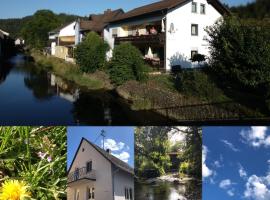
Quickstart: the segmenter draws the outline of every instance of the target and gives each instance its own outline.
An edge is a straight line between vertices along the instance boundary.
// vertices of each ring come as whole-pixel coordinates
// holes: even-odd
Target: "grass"
[[[36,63],[36,66],[45,70],[50,71],[54,73],[59,76],[63,77],[65,79],[73,82],[80,86],[85,87],[92,90],[105,89],[110,89],[113,87],[111,86],[109,78],[104,72],[98,71],[92,74],[86,74],[80,71],[79,67],[77,65],[70,63],[66,62],[61,59],[50,56],[45,56],[37,52],[33,52],[32,51],[31,56],[33,56]]]

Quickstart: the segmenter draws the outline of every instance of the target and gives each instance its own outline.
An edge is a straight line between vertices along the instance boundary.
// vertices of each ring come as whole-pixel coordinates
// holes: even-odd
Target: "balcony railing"
[[[81,169],[76,170],[68,175],[68,183],[76,181],[83,179],[87,179],[96,180],[96,175],[95,170],[91,170],[90,172],[87,172],[86,167],[82,167],[84,168],[79,168]]]
[[[131,43],[136,45],[137,44],[147,44],[164,45],[165,43],[165,33],[159,33],[155,35],[153,34],[145,35],[135,36],[117,37],[115,39],[115,44],[117,45],[123,42],[131,42]]]

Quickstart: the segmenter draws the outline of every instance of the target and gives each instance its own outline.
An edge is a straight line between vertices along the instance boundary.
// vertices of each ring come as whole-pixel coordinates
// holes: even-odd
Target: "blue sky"
[[[102,137],[97,137],[101,134],[101,130],[105,130],[105,149],[110,148],[113,154],[129,164],[132,167],[134,167],[134,127],[68,127],[67,140],[67,146],[68,144],[67,152],[68,156],[67,157],[68,168],[69,168],[80,142],[83,137],[94,143],[102,148]]]
[[[253,200],[270,200],[270,127],[207,127],[203,129],[203,142],[204,146],[203,155],[203,177],[204,181],[203,188],[203,199],[212,200],[238,200],[242,199]]]
[[[0,18],[12,18],[21,17],[33,14],[36,11],[40,9],[48,9],[52,10],[57,13],[61,13],[62,12],[72,14],[76,14],[82,16],[87,16],[91,13],[98,13],[102,12],[108,8],[117,9],[122,8],[126,11],[139,6],[155,2],[158,0],[97,0],[1,0],[0,7]],[[232,5],[244,4],[253,0],[220,0],[223,2]]]

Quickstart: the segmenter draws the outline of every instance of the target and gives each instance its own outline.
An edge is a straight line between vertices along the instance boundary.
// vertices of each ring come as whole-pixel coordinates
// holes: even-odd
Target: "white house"
[[[164,0],[159,2],[137,8],[125,13],[118,18],[110,22],[108,26],[104,30],[104,38],[109,43],[111,50],[108,54],[109,59],[112,55],[112,51],[116,45],[122,42],[130,42],[139,48],[141,52],[145,55],[145,59],[149,64],[158,66],[164,68],[168,71],[175,67],[192,68],[199,66],[189,61],[194,54],[202,54],[209,57],[209,45],[207,41],[207,35],[205,28],[212,25],[225,14],[229,11],[217,0]]]
[[[75,46],[75,33],[76,35],[75,27],[76,21],[75,21],[61,27],[50,32],[49,33],[49,40],[51,44],[51,54],[57,57],[67,60],[72,60],[73,56],[73,50]]]
[[[70,200],[132,200],[134,199],[134,170],[126,163],[120,160],[111,154],[109,150],[106,151],[94,144],[84,138],[83,138],[78,148],[71,165],[68,171],[68,178],[67,199]]]

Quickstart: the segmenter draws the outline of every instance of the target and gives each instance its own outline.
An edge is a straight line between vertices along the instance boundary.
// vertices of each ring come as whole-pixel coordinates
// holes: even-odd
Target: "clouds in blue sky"
[[[204,179],[203,199],[212,200],[226,200],[230,199],[235,200],[243,199],[252,200],[270,200],[270,129],[266,127],[207,127],[203,129],[204,142],[203,151],[203,181]]]
[[[128,163],[130,156],[129,152],[128,152],[130,148],[129,146],[122,142],[117,142],[113,139],[109,138],[110,139],[105,139],[104,146],[105,149],[110,149],[113,155],[123,161]]]

